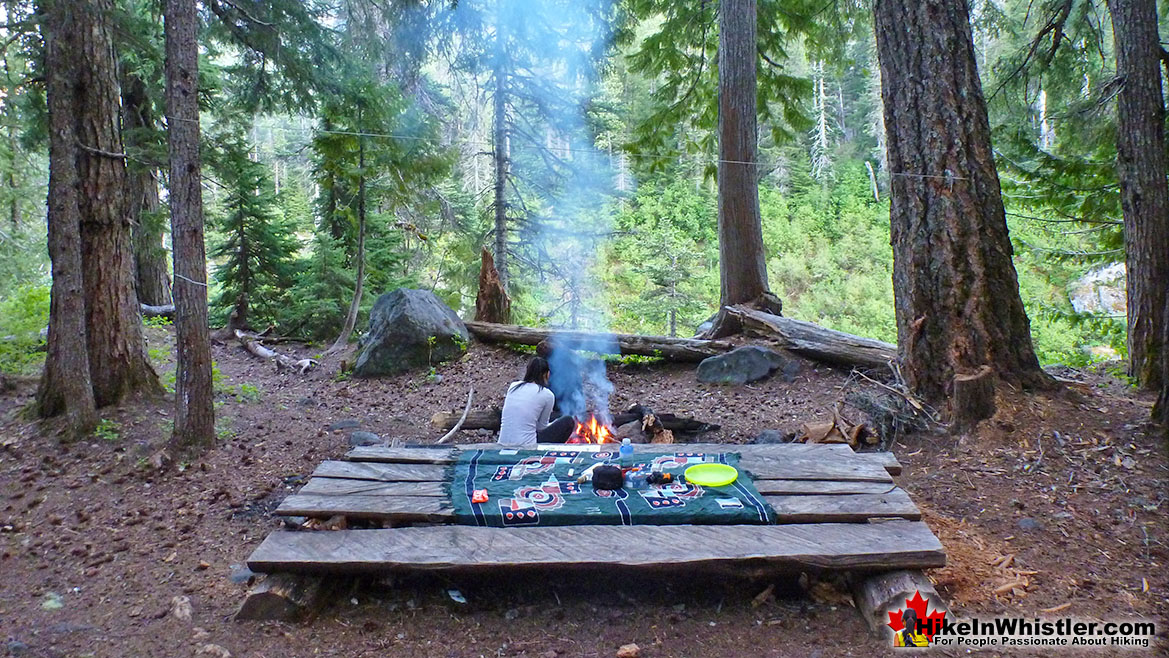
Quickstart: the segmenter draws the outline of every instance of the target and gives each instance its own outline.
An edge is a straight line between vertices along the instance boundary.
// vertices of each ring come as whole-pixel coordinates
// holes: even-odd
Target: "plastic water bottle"
[[[633,461],[633,448],[629,438],[624,438],[619,451],[621,467],[624,468],[631,468]]]

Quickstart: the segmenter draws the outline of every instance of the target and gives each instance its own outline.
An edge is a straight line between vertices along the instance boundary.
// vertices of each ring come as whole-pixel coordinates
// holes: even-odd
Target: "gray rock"
[[[370,313],[369,338],[357,358],[353,372],[354,376],[363,377],[398,374],[414,368],[426,368],[438,363],[459,358],[465,352],[469,337],[466,327],[454,312],[429,290],[398,289],[378,297]]]
[[[14,656],[21,656],[28,652],[29,646],[26,644],[14,639],[8,641],[6,644],[6,648],[9,655]]]
[[[697,326],[695,332],[695,336],[701,336],[713,328],[714,321],[717,317],[717,313],[712,315],[706,320]]]
[[[756,444],[778,444],[787,443],[791,441],[790,436],[778,430],[764,430],[752,439],[751,443]]]
[[[1036,531],[1042,529],[1042,524],[1034,518],[1028,517],[1023,517],[1018,522],[1018,527],[1023,530],[1028,531]]]
[[[336,431],[356,428],[360,426],[360,421],[351,419],[346,419],[344,420],[336,421],[328,426],[328,431]]]
[[[382,440],[377,434],[366,431],[354,431],[349,436],[349,445],[352,447],[358,447],[373,446],[381,444]]]
[[[772,350],[756,346],[743,346],[724,354],[707,358],[698,365],[697,377],[700,382],[740,385],[766,377],[774,370],[784,368],[789,360]]]

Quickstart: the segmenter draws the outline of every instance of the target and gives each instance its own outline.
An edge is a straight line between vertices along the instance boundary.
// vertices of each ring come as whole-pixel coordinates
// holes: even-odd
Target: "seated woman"
[[[512,448],[534,448],[537,443],[565,443],[570,437],[575,426],[575,418],[564,415],[549,425],[549,417],[555,401],[552,391],[547,388],[550,373],[548,362],[543,358],[538,356],[532,358],[528,363],[523,380],[511,383],[505,398],[498,441],[501,446]]]

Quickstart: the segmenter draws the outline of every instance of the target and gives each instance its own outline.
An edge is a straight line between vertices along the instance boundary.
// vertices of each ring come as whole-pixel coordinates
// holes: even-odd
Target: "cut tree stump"
[[[234,618],[239,621],[251,620],[260,621],[284,621],[295,622],[310,619],[319,611],[335,588],[323,577],[319,577],[286,573],[276,573],[270,575],[253,587],[248,594]]]
[[[877,574],[859,581],[854,588],[854,600],[858,609],[871,629],[880,635],[890,622],[886,611],[903,607],[906,599],[912,599],[915,592],[920,592],[921,596],[929,601],[930,610],[946,609],[945,603],[922,571],[918,570],[901,570]]]
[[[616,354],[629,354],[660,357],[673,361],[698,362],[706,358],[730,351],[735,346],[725,341],[624,334],[604,334],[536,328],[481,322],[467,322],[466,327],[475,337],[483,341],[531,345],[536,345],[545,340],[552,339],[573,349]]]
[[[995,372],[990,366],[984,365],[976,373],[955,375],[953,382],[953,394],[951,400],[951,418],[953,431],[958,432],[972,429],[981,421],[993,416],[996,410],[995,399]]]
[[[780,346],[792,352],[813,360],[839,365],[873,368],[887,368],[889,363],[897,359],[897,350],[895,345],[825,328],[813,323],[784,317],[743,306],[726,307],[728,313],[738,318],[748,332],[778,341]]]
[[[511,315],[510,300],[500,278],[491,252],[484,246],[481,252],[481,269],[479,277],[478,292],[476,299],[476,308],[475,321],[481,322],[502,323],[510,323]]]

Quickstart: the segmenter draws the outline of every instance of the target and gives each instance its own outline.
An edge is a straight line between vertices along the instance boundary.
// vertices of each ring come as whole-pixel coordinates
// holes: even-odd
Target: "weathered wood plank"
[[[878,524],[806,524],[775,526],[580,526],[513,529],[446,526],[327,532],[274,532],[252,553],[247,566],[257,572],[348,573],[381,573],[405,570],[440,571],[461,569],[487,571],[503,568],[545,568],[566,567],[612,569],[674,568],[683,571],[705,568],[733,568],[741,572],[753,569],[789,572],[820,569],[835,569],[860,571],[944,567],[945,555],[941,544],[923,522],[893,521]]]
[[[449,469],[444,465],[421,464],[385,464],[368,462],[326,461],[321,463],[313,473],[312,477],[358,479],[391,482],[442,482]]]
[[[278,515],[326,518],[339,515],[352,519],[377,520],[398,523],[422,522],[451,523],[455,521],[454,512],[447,497],[395,495],[383,495],[376,493],[354,493],[345,496],[302,492],[285,498],[274,513]],[[776,523],[862,522],[872,518],[898,517],[913,520],[920,520],[920,512],[901,488],[890,492],[878,494],[800,495],[764,495],[765,500],[776,510]]]
[[[343,479],[328,477],[313,477],[299,490],[298,494],[339,495],[367,495],[390,496],[437,497],[447,497],[446,487],[440,482],[386,482],[373,480]]]
[[[274,513],[281,516],[300,516],[318,518],[328,518],[338,514],[353,519],[364,519],[406,523],[421,522],[453,522],[454,518],[448,499],[440,497],[360,495],[293,494],[284,499]]]
[[[808,495],[764,496],[775,510],[778,522],[783,523],[861,522],[871,518],[896,517],[912,520],[920,520],[921,513],[904,490],[897,488],[889,492],[880,494]]]
[[[882,494],[892,491],[895,487],[894,483],[886,482],[816,480],[797,480],[778,479],[774,480],[757,480],[753,482],[760,493],[766,495],[816,495],[839,494]]]
[[[457,451],[449,447],[425,448],[397,448],[377,446],[352,448],[345,456],[346,460],[399,463],[436,464],[453,464],[457,459]]]

